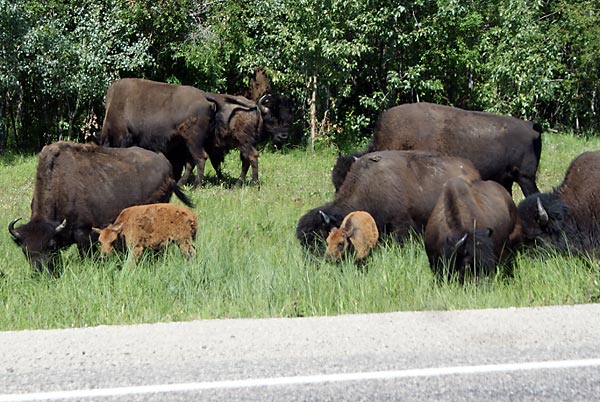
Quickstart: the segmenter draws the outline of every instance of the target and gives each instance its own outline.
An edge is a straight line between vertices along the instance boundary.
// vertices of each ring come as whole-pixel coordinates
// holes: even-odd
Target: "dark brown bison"
[[[461,281],[468,274],[493,274],[498,263],[505,261],[510,254],[511,243],[517,226],[517,208],[506,189],[494,181],[468,181],[461,177],[455,177],[446,182],[427,224],[424,235],[424,243],[431,268],[438,278],[445,276],[449,278],[456,274]]]
[[[526,196],[539,191],[535,181],[542,147],[541,136],[542,128],[537,124],[511,117],[482,112],[470,111],[452,107],[428,103],[416,103],[397,106],[384,111],[380,117],[371,143],[367,152],[386,150],[422,150],[438,152],[442,154],[461,157],[471,160],[480,173],[483,180],[493,180],[501,184],[511,195],[513,182],[517,182]],[[342,182],[346,171],[342,168],[334,171],[333,184]]]
[[[301,217],[297,226],[296,234],[302,245],[314,251],[324,249],[323,244],[332,228],[339,227],[344,217],[350,212],[360,210],[370,213],[374,218],[380,233],[392,234],[401,242],[412,228],[420,234],[424,229],[430,214],[446,181],[452,177],[461,176],[469,180],[479,179],[479,174],[470,161],[460,158],[415,151],[382,151],[367,154],[358,159],[351,167],[343,184],[332,202],[311,210]]]
[[[164,153],[173,166],[174,177],[178,179],[181,175],[181,171],[187,161],[191,160],[197,169],[194,184],[198,185],[202,182],[205,162],[207,157],[204,147],[205,140],[213,135],[215,107],[214,103],[208,102],[202,91],[190,86],[175,85],[134,78],[125,78],[113,82],[107,91],[106,100],[106,110],[100,142],[103,146],[118,147],[139,146],[146,149]]]
[[[173,192],[187,205],[191,205],[190,201],[177,186],[172,176],[170,164],[164,156],[136,147],[124,149],[99,147],[93,144],[76,144],[68,142],[59,142],[44,147],[38,156],[38,163],[31,209],[31,218],[27,224],[16,227],[17,218],[9,224],[8,229],[14,241],[21,247],[33,266],[41,271],[44,264],[52,272],[60,249],[76,244],[82,254],[98,236],[92,233],[92,227],[103,227],[111,223],[123,209],[132,205],[168,202]]]
[[[559,186],[549,193],[532,194],[519,204],[518,211],[521,223],[523,240],[527,243],[536,243],[540,245],[552,247],[560,252],[586,255],[597,258],[600,256],[600,151],[593,151],[583,153],[573,160],[566,173],[564,180]]]
[[[226,154],[230,150],[235,148],[239,149],[242,166],[241,172],[238,182],[243,183],[249,168],[252,167],[252,182],[258,182],[258,145],[270,138],[273,142],[282,143],[287,140],[289,124],[291,120],[291,113],[286,112],[288,107],[283,107],[279,102],[282,98],[271,95],[263,95],[256,103],[244,97],[211,93],[206,93],[207,99],[216,105],[215,126],[214,134],[205,142],[205,147],[212,164],[216,171],[218,180],[222,180],[223,176],[220,168]]]

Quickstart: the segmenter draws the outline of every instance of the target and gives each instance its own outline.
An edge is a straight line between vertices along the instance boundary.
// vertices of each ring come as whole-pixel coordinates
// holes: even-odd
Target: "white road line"
[[[515,371],[565,369],[600,366],[600,359],[584,359],[582,360],[571,360],[515,363],[488,365],[444,367],[371,372],[367,372],[269,378],[172,384],[164,384],[96,389],[45,392],[22,394],[0,394],[0,402],[54,400],[124,396],[157,393],[188,392],[215,389],[223,389],[246,388],[338,382],[373,380],[383,380],[422,377],[429,377],[453,375],[478,374]]]

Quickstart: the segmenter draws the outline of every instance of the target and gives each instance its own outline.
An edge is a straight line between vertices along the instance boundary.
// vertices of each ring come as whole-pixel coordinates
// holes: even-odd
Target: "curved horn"
[[[322,217],[325,224],[329,225],[331,224],[331,220],[329,216],[323,212],[324,211],[319,210],[319,213]]]
[[[66,227],[66,223],[67,223],[66,219],[64,219],[61,224],[58,225],[55,229],[55,233],[59,233],[60,232]]]
[[[454,248],[457,249],[463,246],[467,238],[468,234],[466,232],[465,235],[458,240],[455,244]]]
[[[537,204],[539,219],[541,224],[545,225],[548,223],[549,219],[548,215],[542,204],[541,200],[538,196],[537,200]]]
[[[261,96],[256,103],[261,113],[265,114],[269,112],[269,108],[267,107],[263,104],[264,102],[269,96],[270,95],[266,94],[262,96]]]
[[[8,226],[8,230],[14,240],[19,240],[20,238],[19,234],[15,231],[14,226],[21,218],[17,218],[10,222]]]

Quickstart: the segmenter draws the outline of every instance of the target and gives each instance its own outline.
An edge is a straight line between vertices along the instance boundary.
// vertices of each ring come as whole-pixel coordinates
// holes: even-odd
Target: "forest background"
[[[322,143],[344,149],[366,143],[380,112],[392,106],[408,102],[427,101],[511,115],[540,122],[546,129],[573,130],[584,135],[596,132],[600,124],[599,109],[600,63],[600,0],[415,0],[411,1],[367,0],[167,0],[0,0],[0,154],[6,150],[37,151],[45,144],[61,139],[84,141],[99,130],[104,112],[104,97],[109,84],[118,78],[131,76],[194,86],[207,91],[237,93],[246,86],[255,66],[264,66],[275,90],[292,98],[298,111],[295,144]]]

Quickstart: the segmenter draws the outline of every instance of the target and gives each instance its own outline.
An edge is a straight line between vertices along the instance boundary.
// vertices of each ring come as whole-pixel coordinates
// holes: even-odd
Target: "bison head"
[[[289,136],[289,130],[293,114],[293,105],[290,99],[284,96],[277,94],[265,94],[257,101],[257,105],[261,113],[263,119],[264,129],[272,141],[274,145],[278,147],[287,143]]]
[[[325,206],[320,208],[316,208],[308,212],[300,218],[296,231],[296,235],[302,246],[314,252],[320,249],[323,243],[332,229],[340,226],[345,214],[330,206]]]
[[[478,228],[473,231],[449,236],[446,240],[446,244],[442,252],[442,256],[448,263],[449,276],[455,272],[462,281],[466,275],[472,274],[477,275],[481,273],[488,274],[492,274],[496,266],[496,261],[494,251],[494,246],[492,237],[493,229],[489,228],[482,229]]]
[[[42,272],[45,266],[52,274],[59,254],[59,250],[62,245],[61,234],[66,226],[66,219],[60,223],[46,220],[35,220],[15,228],[15,223],[21,219],[19,218],[12,221],[8,226],[9,233],[17,245],[21,247],[26,257],[32,266]]]
[[[531,195],[522,201],[518,207],[518,213],[521,225],[522,236],[525,243],[540,243],[546,245],[552,245],[562,250],[567,250],[568,248],[564,233],[569,231],[567,224],[569,214],[567,206],[563,203],[557,195],[540,193]]]
[[[99,241],[101,245],[101,253],[105,256],[109,255],[113,252],[114,246],[117,241],[118,240],[123,228],[123,223],[116,225],[112,224],[103,229],[96,228],[92,228],[93,231],[99,234]]]

